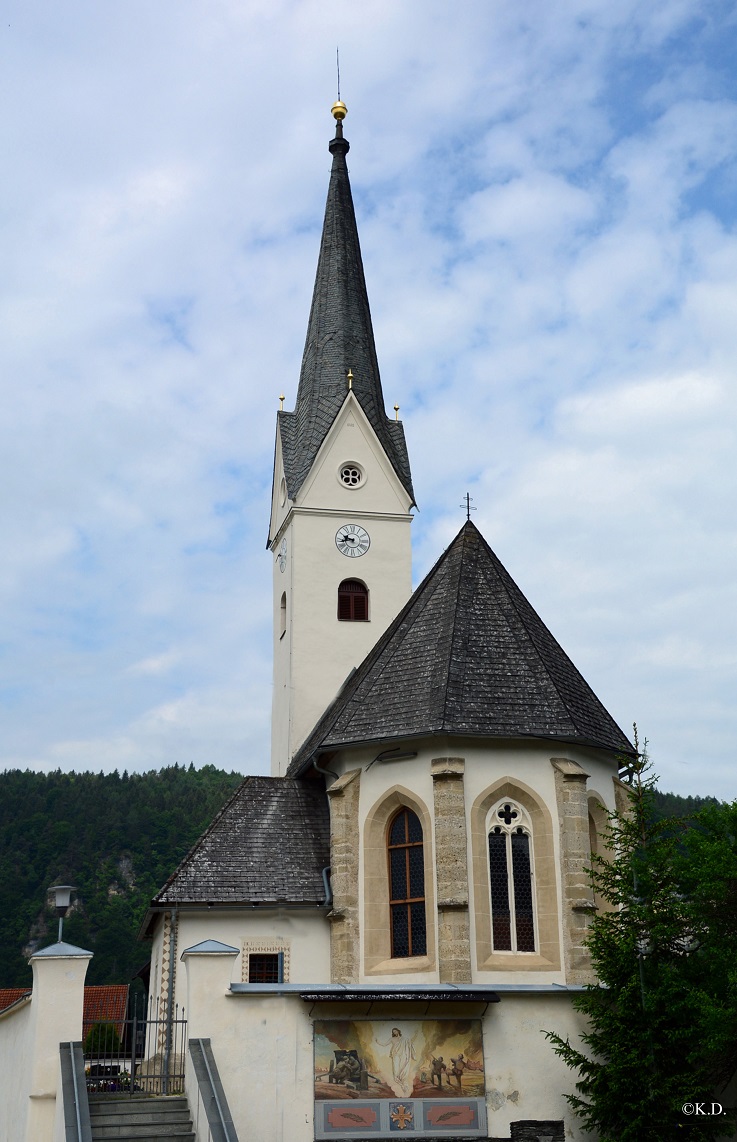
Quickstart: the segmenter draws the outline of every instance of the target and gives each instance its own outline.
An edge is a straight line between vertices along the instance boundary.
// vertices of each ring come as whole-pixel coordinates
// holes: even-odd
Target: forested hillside
[[[32,981],[27,959],[34,950],[55,941],[57,921],[45,893],[49,886],[63,882],[78,887],[72,910],[64,925],[64,939],[94,952],[87,976],[87,983],[127,983],[149,957],[149,946],[135,939],[146,905],[242,779],[242,774],[221,772],[210,765],[199,769],[176,766],[142,774],[42,773],[9,771],[0,774],[0,986],[24,986]]]
[[[32,980],[27,958],[37,948],[55,941],[57,921],[47,899],[47,887],[61,882],[77,886],[74,909],[64,924],[64,939],[95,952],[86,981],[90,983],[128,983],[149,957],[149,946],[135,938],[147,904],[243,778],[240,774],[223,772],[210,766],[199,769],[176,766],[143,774],[41,773],[10,771],[0,774],[0,987],[25,986]],[[690,816],[714,798],[683,797],[657,793],[657,812],[663,816]]]

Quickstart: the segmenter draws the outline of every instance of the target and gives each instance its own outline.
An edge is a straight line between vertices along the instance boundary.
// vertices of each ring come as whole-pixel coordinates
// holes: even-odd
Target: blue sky
[[[277,396],[295,397],[327,184],[336,44],[339,40],[351,168],[386,402],[401,405],[421,511],[413,524],[416,580],[429,568],[462,523],[461,496],[474,496],[475,522],[604,703],[626,730],[636,719],[667,789],[733,798],[736,682],[735,377],[737,354],[737,98],[734,6],[693,0],[599,2],[375,0],[341,8],[315,0],[67,2],[9,1],[0,30],[4,179],[1,188],[0,349],[3,559],[0,564],[0,767],[145,769],[177,761],[267,772],[270,693],[270,558],[265,549]]]

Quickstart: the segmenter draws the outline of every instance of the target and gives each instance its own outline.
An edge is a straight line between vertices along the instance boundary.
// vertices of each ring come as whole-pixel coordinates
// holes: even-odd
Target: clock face
[[[280,547],[278,555],[278,561],[281,573],[285,572],[287,557],[287,543],[286,538],[283,538]]]
[[[360,557],[368,551],[370,544],[370,538],[367,532],[360,526],[353,524],[345,524],[337,532],[335,538],[336,546],[341,553],[348,557]]]

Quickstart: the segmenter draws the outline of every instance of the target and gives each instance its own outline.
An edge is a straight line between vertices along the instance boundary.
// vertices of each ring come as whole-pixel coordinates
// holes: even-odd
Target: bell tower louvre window
[[[348,579],[340,583],[338,590],[338,620],[343,621],[368,621],[368,588],[358,580]]]
[[[388,836],[388,847],[391,929],[391,958],[402,958],[427,955],[424,878],[423,832],[421,824],[416,814],[404,807],[395,816],[390,825]]]

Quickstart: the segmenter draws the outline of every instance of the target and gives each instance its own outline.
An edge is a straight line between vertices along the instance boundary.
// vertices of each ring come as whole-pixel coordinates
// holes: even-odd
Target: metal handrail
[[[198,1092],[207,1116],[209,1130],[214,1142],[239,1142],[232,1119],[225,1094],[211,1047],[211,1039],[189,1039],[189,1047],[198,1087]]]
[[[62,1095],[64,1115],[65,1137],[66,1142],[92,1142],[90,1117],[85,1076],[83,1051],[81,1042],[60,1043],[60,1057],[62,1080]],[[67,1097],[67,1092],[71,1093],[71,1101]]]

